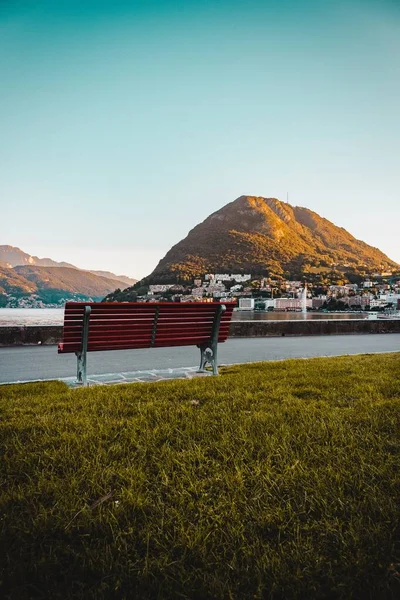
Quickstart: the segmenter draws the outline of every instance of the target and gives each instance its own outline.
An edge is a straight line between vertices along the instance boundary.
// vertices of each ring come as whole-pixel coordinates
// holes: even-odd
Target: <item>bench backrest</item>
[[[220,303],[174,303],[170,302],[154,303],[80,303],[70,302],[65,304],[63,341],[58,348],[59,353],[77,352],[81,351],[84,314],[86,305],[91,307],[88,338],[88,351],[117,350],[169,346],[197,345],[209,341],[212,334],[214,318]],[[232,313],[235,303],[229,302],[223,304],[227,308],[222,314],[218,338],[219,343],[227,340]]]

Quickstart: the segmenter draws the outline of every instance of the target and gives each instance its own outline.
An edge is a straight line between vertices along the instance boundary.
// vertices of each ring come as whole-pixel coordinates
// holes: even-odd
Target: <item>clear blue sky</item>
[[[400,0],[50,0],[0,0],[0,162],[1,244],[13,244],[32,254],[71,262],[82,268],[106,269],[140,278],[148,274],[171,246],[187,235],[188,231],[214,211],[243,194],[288,198],[291,204],[309,207],[400,262],[400,110]]]

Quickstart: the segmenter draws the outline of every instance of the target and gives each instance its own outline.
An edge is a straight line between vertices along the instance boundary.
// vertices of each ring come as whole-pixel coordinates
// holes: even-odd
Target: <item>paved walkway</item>
[[[218,365],[225,365],[292,358],[309,358],[317,356],[329,356],[400,351],[400,333],[385,334],[342,335],[299,337],[229,338],[226,343],[218,345]],[[134,381],[154,381],[178,377],[187,378],[195,376],[199,364],[200,352],[196,347],[185,347],[145,349],[126,351],[92,352],[88,354],[88,376],[89,382],[101,384]],[[58,355],[56,346],[0,347],[0,383],[12,383],[55,379],[65,381],[70,385],[75,380],[76,368],[76,357],[72,354]]]
[[[195,377],[207,377],[213,374],[211,372],[199,373],[197,371],[198,367],[186,367],[181,368],[157,370],[139,371],[93,375],[90,375],[87,379],[88,386],[98,385],[102,385],[151,382],[155,382],[173,379],[191,379]],[[74,388],[81,387],[77,382],[76,377],[70,377],[61,379],[64,382],[70,387]]]

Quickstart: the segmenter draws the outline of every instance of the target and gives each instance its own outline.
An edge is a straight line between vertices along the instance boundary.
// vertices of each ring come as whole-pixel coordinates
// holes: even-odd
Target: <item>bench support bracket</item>
[[[88,343],[89,321],[91,310],[91,306],[84,306],[84,314],[82,335],[82,339],[81,350],[75,353],[77,357],[77,383],[87,386],[87,349]]]
[[[221,304],[217,309],[215,313],[211,337],[209,341],[198,345],[201,354],[200,359],[200,366],[197,372],[200,373],[204,373],[206,365],[209,364],[212,368],[214,375],[218,375],[217,355],[217,351],[219,331],[222,314],[226,309],[225,305]]]

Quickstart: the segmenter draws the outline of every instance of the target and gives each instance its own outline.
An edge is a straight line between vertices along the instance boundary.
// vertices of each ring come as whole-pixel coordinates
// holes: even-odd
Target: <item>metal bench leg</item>
[[[86,360],[87,356],[86,357],[86,352],[76,352],[77,360],[77,383],[82,384],[85,386],[87,385],[87,372],[86,368],[87,364]]]
[[[221,304],[217,309],[215,314],[211,338],[209,342],[198,345],[201,353],[200,366],[198,372],[200,373],[205,372],[205,368],[206,364],[210,364],[212,366],[213,374],[218,376],[217,353],[218,337],[222,314],[226,309],[225,305]]]
[[[87,385],[87,350],[88,342],[89,320],[91,310],[91,306],[85,306],[84,314],[81,351],[75,353],[77,357],[77,384],[82,384],[85,388]]]
[[[200,349],[201,356],[200,361],[200,366],[197,372],[201,373],[205,372],[205,366],[209,363],[212,367],[214,375],[218,375],[217,356],[217,344],[214,345],[207,343],[198,346]]]

